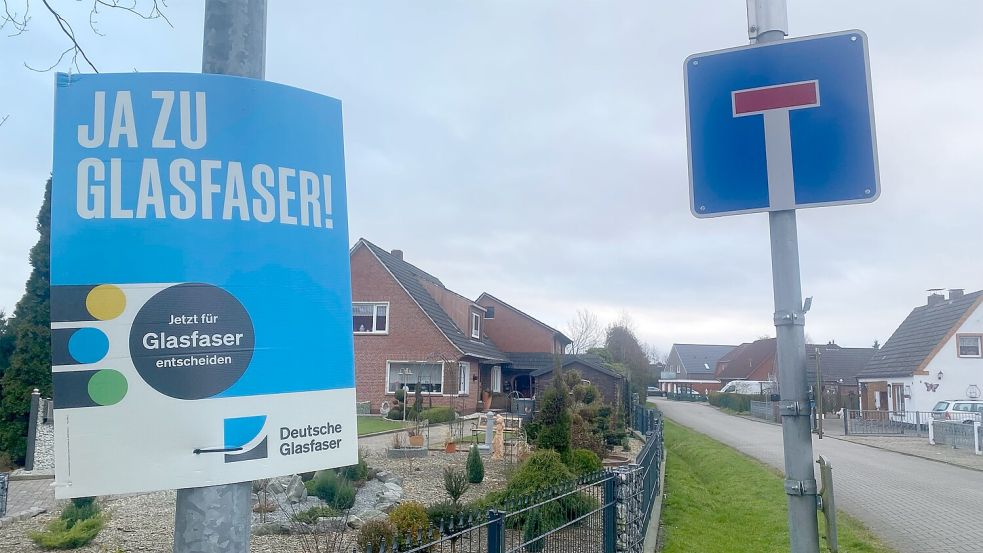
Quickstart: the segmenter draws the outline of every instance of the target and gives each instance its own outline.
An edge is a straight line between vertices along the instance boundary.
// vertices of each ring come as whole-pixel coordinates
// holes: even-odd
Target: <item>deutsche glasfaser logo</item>
[[[225,449],[244,448],[238,452],[225,454],[225,463],[268,458],[268,436],[263,436],[261,441],[249,449],[245,449],[246,445],[254,442],[258,439],[267,419],[267,415],[231,418],[224,419],[224,445]]]

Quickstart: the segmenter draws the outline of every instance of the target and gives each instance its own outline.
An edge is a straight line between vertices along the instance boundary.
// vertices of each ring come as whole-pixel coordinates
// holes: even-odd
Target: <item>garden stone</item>
[[[384,483],[393,483],[401,486],[403,483],[403,477],[400,476],[389,471],[381,471],[377,474],[376,478],[380,481]]]
[[[348,524],[351,528],[356,529],[360,528],[367,522],[373,520],[386,518],[386,514],[380,511],[373,509],[368,509],[351,516],[349,519]]]
[[[331,532],[340,532],[344,530],[347,522],[346,517],[319,517],[316,525],[314,528],[315,531],[320,533]]]
[[[268,522],[254,525],[253,528],[253,534],[258,536],[267,535],[272,535],[287,534],[291,532],[287,525],[277,522]]]
[[[297,503],[302,502],[307,499],[308,494],[307,490],[300,476],[294,475],[286,490],[286,499],[291,503]]]
[[[277,479],[272,479],[267,486],[267,490],[271,493],[276,494],[280,494],[285,492],[285,486]]]
[[[386,482],[385,487],[390,491],[394,493],[402,494],[403,492],[401,485],[393,482]]]

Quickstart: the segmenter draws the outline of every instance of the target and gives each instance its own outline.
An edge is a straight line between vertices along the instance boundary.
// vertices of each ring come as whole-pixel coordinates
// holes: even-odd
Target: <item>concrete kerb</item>
[[[949,461],[894,449],[863,442],[852,440],[847,437],[830,434],[824,434],[824,438],[833,439],[851,443],[915,458],[921,459],[983,473],[983,468],[974,467],[969,465],[957,463]],[[729,413],[717,407],[712,407],[723,413],[756,422],[780,427],[780,424],[770,421],[737,413]]]
[[[33,507],[33,508],[17,513],[0,517],[0,529],[11,524],[37,516],[47,511],[45,508]]]
[[[645,538],[643,542],[643,551],[648,552],[654,552],[658,543],[661,523],[661,511],[665,496],[664,488],[666,467],[666,459],[667,455],[664,448],[660,466],[659,485],[659,500],[653,506],[646,530]]]

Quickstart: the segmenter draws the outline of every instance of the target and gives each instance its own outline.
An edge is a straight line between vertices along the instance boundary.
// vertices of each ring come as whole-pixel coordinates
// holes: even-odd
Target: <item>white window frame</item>
[[[957,352],[957,356],[961,358],[979,358],[983,357],[983,337],[978,334],[957,334],[956,340]],[[977,354],[961,354],[961,340],[965,338],[976,340]]]
[[[471,331],[471,339],[480,339],[480,328],[481,316],[479,313],[472,311],[471,314],[472,318]]]
[[[422,395],[429,396],[439,396],[444,395],[444,366],[442,362],[433,362],[413,360],[386,360],[385,383],[385,395],[395,395],[395,390],[390,390],[391,379],[390,378],[392,364],[429,365],[439,366],[440,380],[440,391],[434,392],[421,392]],[[417,381],[419,380],[419,373],[417,370],[415,374]],[[415,393],[412,389],[407,393],[411,394]]]
[[[353,310],[355,305],[372,306],[372,330],[360,331],[353,330],[354,335],[385,335],[389,334],[392,322],[391,317],[390,302],[360,302],[352,302]],[[386,311],[386,326],[385,330],[376,330],[378,313],[378,307],[385,307]],[[354,317],[354,313],[351,315]]]
[[[502,373],[501,366],[496,365],[491,367],[490,374],[490,391],[493,393],[501,393],[502,389]]]
[[[464,361],[458,361],[458,376],[459,382],[458,391],[458,395],[465,396],[469,394],[470,388],[470,381],[471,379],[470,374],[471,367],[470,362]]]

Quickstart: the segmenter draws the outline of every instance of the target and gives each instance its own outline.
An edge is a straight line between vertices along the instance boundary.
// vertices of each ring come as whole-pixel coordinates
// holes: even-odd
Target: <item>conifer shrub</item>
[[[472,445],[470,449],[466,464],[466,469],[469,483],[478,484],[482,482],[484,477],[484,464],[478,449],[476,445]]]
[[[443,474],[444,480],[444,486],[450,498],[456,503],[464,494],[470,486],[467,474],[462,470],[451,467],[445,467]]]
[[[545,392],[541,407],[536,419],[539,425],[536,441],[537,447],[541,449],[551,449],[561,454],[565,454],[570,449],[571,439],[571,416],[569,410],[570,401],[568,395],[568,390],[561,376],[553,377],[553,382]]]

